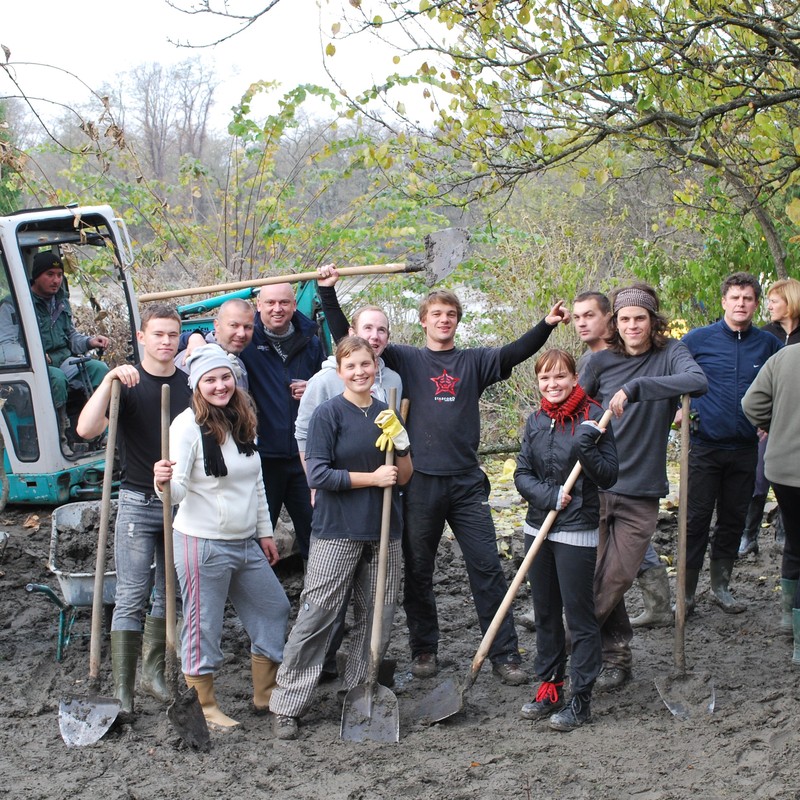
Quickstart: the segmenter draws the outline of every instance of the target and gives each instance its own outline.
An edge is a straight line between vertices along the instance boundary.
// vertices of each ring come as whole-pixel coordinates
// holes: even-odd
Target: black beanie
[[[56,268],[64,270],[63,262],[56,253],[49,251],[41,251],[34,257],[31,275],[31,282],[35,281],[41,274],[51,269]]]

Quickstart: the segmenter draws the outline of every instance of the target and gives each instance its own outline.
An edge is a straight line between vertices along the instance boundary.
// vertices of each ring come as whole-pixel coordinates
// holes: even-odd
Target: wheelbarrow
[[[93,569],[89,556],[95,546],[95,536],[93,532],[100,513],[99,501],[85,501],[66,504],[55,509],[51,522],[51,534],[48,567],[57,579],[63,599],[48,585],[31,583],[26,585],[26,592],[42,594],[58,608],[58,634],[56,650],[56,661],[61,662],[65,656],[72,634],[72,630],[80,610],[93,606],[94,580],[94,571],[84,571],[81,554],[86,554],[85,565],[88,569]],[[115,603],[116,573],[113,569],[104,571],[103,594],[102,603],[107,612]],[[116,517],[116,500],[111,500],[111,521]]]

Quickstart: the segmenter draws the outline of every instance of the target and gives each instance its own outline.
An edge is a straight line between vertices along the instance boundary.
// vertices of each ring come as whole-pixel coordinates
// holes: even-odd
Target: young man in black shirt
[[[432,677],[438,670],[439,631],[433,581],[435,559],[445,522],[449,524],[463,552],[472,594],[482,631],[486,631],[508,590],[497,549],[496,536],[488,500],[490,484],[477,459],[480,434],[479,398],[487,387],[510,376],[512,368],[539,351],[558,322],[569,322],[569,313],[558,301],[545,319],[516,341],[499,348],[456,348],[455,337],[463,309],[455,293],[435,289],[422,301],[418,314],[427,339],[425,348],[389,344],[383,353],[385,364],[399,373],[411,405],[407,425],[416,470],[406,493],[403,544],[405,571],[404,605],[409,629],[413,674],[417,677]],[[505,684],[521,685],[529,679],[520,666],[521,659],[512,613],[507,614],[488,653],[495,673]],[[337,340],[348,333],[347,321],[338,305],[334,288],[339,273],[332,267],[320,268],[320,298],[332,332]]]
[[[120,700],[122,712],[133,713],[135,675],[139,649],[142,648],[142,676],[139,689],[165,702],[171,697],[164,680],[165,618],[165,571],[163,537],[163,507],[153,488],[153,465],[161,458],[160,417],[162,384],[170,385],[170,420],[188,407],[192,394],[185,374],[174,365],[182,321],[173,306],[152,304],[145,307],[137,337],[144,352],[140,365],[122,364],[107,374],[81,412],[77,425],[78,434],[88,439],[100,436],[108,424],[107,413],[113,379],[121,382],[118,430],[118,447],[122,472],[115,532],[114,548],[117,578],[116,598],[111,631],[112,665],[115,697]],[[146,614],[150,595],[151,566],[156,561],[155,583],[150,613]]]

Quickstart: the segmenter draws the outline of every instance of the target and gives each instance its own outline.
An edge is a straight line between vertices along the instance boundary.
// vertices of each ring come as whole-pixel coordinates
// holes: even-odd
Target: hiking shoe
[[[594,685],[595,691],[602,692],[613,691],[623,686],[631,680],[631,673],[625,669],[614,667],[603,668],[598,676]]]
[[[521,709],[520,714],[523,718],[531,720],[541,719],[564,707],[563,690],[563,680],[558,682],[548,681],[543,681],[540,685],[533,702],[524,704]]]
[[[412,660],[411,671],[413,676],[419,678],[429,678],[435,676],[438,671],[438,662],[436,654],[432,653],[421,653]]]
[[[513,662],[508,663],[494,663],[492,666],[493,673],[500,679],[502,683],[513,686],[519,686],[528,682],[528,677],[527,673],[523,671],[519,663]]]
[[[590,695],[587,693],[572,696],[570,703],[562,710],[552,715],[549,720],[549,724],[552,729],[563,732],[571,731],[580,726],[591,721],[590,704]]]
[[[283,740],[295,740],[298,735],[298,722],[296,717],[285,715],[275,714],[273,720],[273,731],[276,738]]]

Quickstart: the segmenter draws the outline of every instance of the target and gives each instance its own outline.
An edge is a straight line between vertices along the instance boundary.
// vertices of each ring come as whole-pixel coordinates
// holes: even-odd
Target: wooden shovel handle
[[[141,302],[145,302],[192,296],[200,294],[211,294],[284,283],[304,282],[319,279],[319,274],[315,272],[294,273],[282,276],[272,276],[258,279],[159,292],[140,295],[137,299]],[[344,267],[338,270],[340,276],[350,276],[380,274],[409,273],[422,271],[424,266],[401,263],[380,264],[349,267]]]
[[[474,658],[472,664],[469,684],[473,683],[484,662],[499,629],[516,596],[518,590],[525,579],[532,563],[540,549],[560,511],[553,509],[548,514],[532,544],[525,556],[508,590],[482,640]],[[567,494],[572,490],[582,470],[579,460],[571,471],[564,485],[564,490]],[[603,430],[607,427],[611,419],[612,413],[610,409],[605,411],[598,424]]]
[[[177,696],[177,669],[176,624],[177,609],[176,602],[176,578],[174,562],[173,531],[173,514],[170,483],[165,483],[161,489],[163,512],[165,591],[166,637],[165,658],[165,674],[173,697]],[[162,384],[160,426],[161,430],[161,458],[169,461],[170,453],[169,440],[170,418],[170,386]]]
[[[376,683],[379,664],[383,622],[383,609],[385,598],[388,567],[388,552],[390,535],[393,487],[388,485],[384,490],[383,495],[378,564],[370,645],[370,656],[368,682],[372,686]],[[388,404],[390,409],[395,409],[397,392],[396,388],[390,388],[388,394]],[[394,449],[386,447],[385,464],[391,467],[394,463]]]
[[[680,431],[680,458],[677,555],[677,575],[675,621],[675,634],[673,651],[674,665],[678,673],[684,675],[686,670],[685,655],[686,578],[687,525],[688,503],[688,466],[689,462],[691,398],[685,393],[682,400],[682,413]]]
[[[107,544],[113,484],[113,468],[115,457],[121,387],[120,381],[116,379],[112,380],[108,420],[108,427],[102,493],[93,593],[90,639],[89,676],[90,688],[95,691],[98,689],[101,646],[102,613]]]

